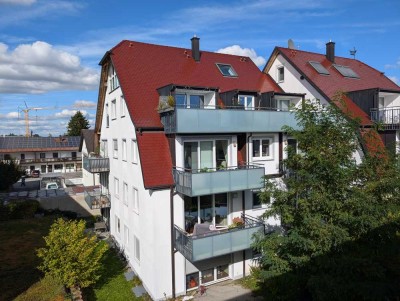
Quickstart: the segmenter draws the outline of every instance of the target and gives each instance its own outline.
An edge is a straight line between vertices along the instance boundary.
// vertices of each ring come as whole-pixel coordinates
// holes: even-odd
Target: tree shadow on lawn
[[[96,294],[95,290],[100,290],[113,279],[121,275],[124,277],[124,273],[126,269],[126,265],[118,256],[115,249],[110,247],[105,254],[102,260],[102,267],[100,271],[100,277],[98,281],[92,286],[83,289],[83,299],[86,301],[98,300]],[[122,279],[125,281],[125,278]]]
[[[400,231],[399,223],[395,222],[373,230],[355,241],[348,242],[338,247],[336,252],[331,252],[314,258],[307,264],[302,267],[272,278],[260,284],[258,289],[254,293],[262,296],[267,300],[370,300],[399,300],[400,296]]]

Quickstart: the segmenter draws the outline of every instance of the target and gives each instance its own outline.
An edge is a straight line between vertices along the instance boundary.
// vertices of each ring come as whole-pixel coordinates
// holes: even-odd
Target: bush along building
[[[326,47],[326,53],[322,54],[303,51],[291,48],[276,47],[272,53],[263,71],[275,80],[281,89],[305,94],[306,99],[319,99],[322,105],[329,105],[338,91],[345,93],[342,97],[343,102],[338,104],[347,115],[360,121],[362,135],[369,133],[381,140],[378,148],[386,146],[387,151],[398,152],[398,146],[400,138],[400,87],[379,71],[358,60],[354,59],[335,56],[335,42],[327,42]],[[362,144],[363,151],[367,151],[373,147],[367,142]],[[375,135],[373,129],[378,129],[379,136]]]
[[[86,157],[83,166],[87,171],[100,174],[101,190],[110,197],[110,206],[102,210],[112,234],[125,253],[133,270],[138,274],[151,297],[156,300],[171,296],[181,295],[202,285],[209,285],[228,279],[235,279],[248,274],[256,256],[251,249],[252,235],[257,232],[264,233],[266,227],[280,226],[278,216],[265,221],[258,217],[268,209],[268,204],[261,204],[258,193],[264,186],[263,176],[280,177],[280,163],[285,156],[285,146],[294,142],[281,131],[283,125],[297,126],[294,116],[289,110],[289,103],[300,106],[306,94],[284,92],[269,74],[262,73],[250,59],[246,57],[200,51],[199,38],[193,37],[189,49],[155,45],[124,40],[107,52],[101,61],[101,76],[95,130],[95,145],[99,145],[100,156]]]

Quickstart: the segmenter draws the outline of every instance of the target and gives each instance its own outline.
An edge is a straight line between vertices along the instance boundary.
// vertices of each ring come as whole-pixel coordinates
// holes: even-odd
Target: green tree
[[[14,160],[11,160],[7,162],[0,162],[0,191],[5,190],[7,190],[10,186],[11,185],[18,181],[20,178],[24,173],[21,169],[19,165],[14,162]]]
[[[96,282],[100,277],[98,273],[101,267],[101,260],[108,247],[106,243],[102,241],[98,241],[95,235],[89,235],[85,233],[85,223],[83,220],[77,221],[68,221],[60,218],[51,226],[49,235],[45,237],[46,247],[37,250],[38,257],[42,259],[42,263],[38,268],[48,275],[60,280],[66,287],[73,287],[77,286],[81,288],[87,287]]]
[[[336,106],[330,106],[322,110],[318,103],[306,102],[302,109],[296,110],[296,118],[302,130],[296,130],[290,127],[283,128],[289,135],[297,140],[299,152],[288,146],[288,159],[283,162],[288,175],[282,182],[267,180],[266,189],[261,194],[261,199],[265,201],[271,197],[275,200],[271,205],[271,209],[265,213],[265,217],[280,216],[284,233],[273,233],[263,237],[257,237],[254,247],[262,253],[260,264],[261,271],[256,274],[271,298],[291,300],[305,298],[324,300],[343,298],[359,299],[375,297],[381,298],[385,295],[377,291],[373,292],[366,287],[384,287],[383,292],[393,288],[393,280],[382,277],[382,273],[390,269],[383,257],[376,256],[376,246],[380,244],[385,245],[399,240],[395,229],[400,225],[399,202],[400,181],[398,164],[383,153],[367,154],[363,161],[359,164],[353,159],[353,155],[361,145],[371,144],[373,133],[366,143],[362,142],[358,122],[343,114],[343,105],[340,94],[334,98],[341,110]],[[396,247],[390,246],[381,254],[389,254]],[[393,258],[395,263],[400,263],[399,256]],[[393,272],[396,276],[398,281],[400,273]]]
[[[67,126],[67,135],[70,136],[80,136],[81,134],[81,130],[84,129],[89,129],[89,124],[88,120],[84,117],[81,111],[77,111],[71,118]]]

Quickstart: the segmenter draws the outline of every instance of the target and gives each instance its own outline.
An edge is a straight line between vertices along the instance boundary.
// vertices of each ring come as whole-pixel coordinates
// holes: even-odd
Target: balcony
[[[280,132],[284,125],[290,126],[294,128],[299,128],[293,112],[287,111],[279,111],[275,109],[268,109],[247,110],[235,108],[231,108],[217,109],[212,107],[202,108],[189,108],[175,107],[165,111],[160,111],[161,121],[164,126],[164,130],[166,134],[171,134],[175,133],[179,134],[194,133],[225,133],[266,132]]]
[[[377,123],[380,123],[384,128],[385,129],[390,129],[394,130],[396,129],[400,129],[400,107],[393,107],[389,108],[372,108],[370,111],[371,116],[371,120]]]
[[[93,209],[108,208],[111,206],[110,198],[109,194],[103,193],[99,191],[84,191],[84,198],[89,207],[89,208]]]
[[[188,196],[196,196],[245,190],[264,188],[264,182],[262,178],[265,174],[265,170],[264,167],[253,165],[244,165],[237,167],[229,167],[219,170],[211,169],[193,170],[189,171],[181,169],[175,168],[173,172],[174,179],[177,191]]]
[[[243,225],[239,227],[224,229],[226,230],[214,230],[198,235],[191,235],[175,225],[175,247],[185,258],[191,262],[194,262],[248,249],[251,247],[253,233],[264,233],[264,225],[262,220],[250,217],[242,214]]]
[[[89,172],[91,173],[108,172],[109,172],[110,169],[109,158],[93,157],[84,157],[83,160],[83,168]]]
[[[61,157],[59,158],[41,158],[25,159],[15,160],[18,161],[20,165],[21,164],[41,163],[45,163],[62,162],[77,162],[81,161],[81,157]]]

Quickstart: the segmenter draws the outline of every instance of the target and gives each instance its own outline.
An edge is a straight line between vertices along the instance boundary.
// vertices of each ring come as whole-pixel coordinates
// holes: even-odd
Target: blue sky
[[[25,128],[22,113],[18,114],[25,101],[30,108],[39,107],[43,110],[30,110],[30,127],[33,132],[42,135],[59,135],[66,132],[66,125],[71,115],[77,110],[84,111],[93,126],[95,117],[100,69],[98,64],[105,52],[124,39],[181,47],[190,48],[190,39],[195,33],[200,39],[201,50],[217,51],[250,56],[261,69],[276,45],[286,47],[290,37],[300,50],[324,53],[325,43],[331,40],[336,42],[336,56],[350,57],[349,52],[354,46],[357,50],[356,58],[383,72],[395,82],[400,83],[400,1],[396,0],[321,0],[254,0],[187,1],[181,0],[113,1],[85,0],[79,1],[57,0],[0,0],[0,119],[0,134],[25,134]]]

